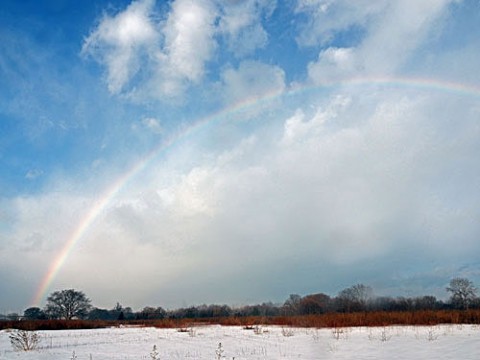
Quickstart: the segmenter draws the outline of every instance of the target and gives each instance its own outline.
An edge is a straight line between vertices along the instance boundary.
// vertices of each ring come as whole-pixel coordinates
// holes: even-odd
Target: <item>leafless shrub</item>
[[[433,341],[438,339],[438,333],[437,335],[434,327],[430,327],[427,331],[427,340],[429,341]]]
[[[380,335],[380,341],[385,342],[390,340],[392,336],[389,331],[387,327],[384,327],[381,332]]]
[[[151,359],[154,360],[160,359],[158,357],[159,353],[158,353],[156,345],[153,345],[153,348],[150,354]]]
[[[335,340],[339,340],[342,336],[343,335],[345,334],[345,330],[343,328],[339,327],[335,327],[333,328],[332,329],[332,335]]]
[[[14,350],[19,351],[28,351],[36,349],[39,343],[40,339],[37,333],[33,331],[17,330],[13,330],[9,336],[10,341]]]
[[[282,327],[282,335],[285,337],[289,337],[294,336],[294,332],[292,328]]]
[[[197,333],[196,329],[193,326],[188,329],[188,333],[190,337],[196,337]]]
[[[259,325],[255,325],[253,329],[253,330],[256,335],[260,335],[263,334],[263,330],[261,326]]]
[[[331,353],[335,353],[338,349],[338,347],[336,343],[330,343],[329,341],[328,345],[328,349]]]
[[[217,348],[215,352],[216,355],[216,359],[219,360],[220,360],[225,357],[224,355],[224,351],[223,347],[221,343],[219,343]]]

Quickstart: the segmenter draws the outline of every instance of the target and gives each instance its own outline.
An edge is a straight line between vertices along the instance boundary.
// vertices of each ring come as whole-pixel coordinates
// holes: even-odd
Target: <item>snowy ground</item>
[[[248,359],[431,359],[480,359],[480,326],[470,325],[442,325],[433,327],[402,327],[323,329],[309,329],[270,327],[263,327],[252,330],[245,330],[240,327],[223,327],[219,326],[195,327],[186,332],[180,332],[176,329],[134,328],[113,328],[93,330],[39,331],[41,338],[39,349],[27,352],[15,352],[10,344],[8,331],[0,331],[0,359],[59,360],[69,360],[152,359],[151,352],[155,344],[158,354],[155,359],[219,359],[216,353],[220,342],[222,346],[222,358],[239,360]]]

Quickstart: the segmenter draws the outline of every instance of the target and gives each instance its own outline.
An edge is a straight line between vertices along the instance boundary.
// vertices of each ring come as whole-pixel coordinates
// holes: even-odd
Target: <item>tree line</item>
[[[112,309],[103,309],[92,306],[91,301],[82,291],[70,289],[53,292],[47,299],[46,305],[43,309],[36,307],[27,308],[20,318],[31,320],[62,319],[69,320],[73,319],[96,320],[116,320],[125,321],[132,320],[221,318],[233,316],[238,317],[263,316],[267,317],[280,316],[315,315],[315,314],[387,311],[443,310],[452,309],[480,309],[480,298],[476,296],[477,290],[471,281],[465,278],[453,278],[446,289],[450,296],[448,301],[444,302],[431,295],[414,297],[395,297],[375,296],[372,287],[362,284],[356,284],[341,291],[334,297],[321,293],[302,296],[295,294],[290,295],[283,304],[266,303],[236,307],[231,307],[227,305],[201,305],[169,310],[159,307],[147,306],[138,311],[134,311],[129,307],[124,307],[118,302]]]

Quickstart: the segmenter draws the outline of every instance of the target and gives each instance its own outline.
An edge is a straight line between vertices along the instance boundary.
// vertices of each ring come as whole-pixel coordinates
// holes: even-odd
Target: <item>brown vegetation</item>
[[[247,328],[256,325],[272,325],[298,327],[309,327],[322,328],[372,326],[407,325],[467,324],[480,324],[480,310],[440,310],[436,311],[430,310],[423,311],[395,312],[380,311],[376,312],[334,313],[315,315],[291,316],[279,316],[265,317],[261,316],[243,317],[237,317],[233,316],[225,317],[197,319],[168,319],[146,320],[116,321],[88,320],[32,320],[10,321],[0,321],[0,329],[12,328],[26,330],[90,329],[117,326],[136,326],[164,328],[186,328],[197,326],[217,324],[225,326],[242,326]]]

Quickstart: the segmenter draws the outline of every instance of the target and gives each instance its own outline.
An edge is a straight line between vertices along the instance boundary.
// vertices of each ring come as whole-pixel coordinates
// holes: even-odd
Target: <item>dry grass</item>
[[[328,328],[368,326],[411,325],[463,324],[480,324],[480,310],[457,311],[451,310],[428,311],[393,312],[332,313],[317,315],[293,316],[263,317],[228,317],[197,319],[173,319],[151,320],[111,321],[94,320],[90,321],[82,320],[46,320],[0,321],[0,329],[12,328],[26,330],[90,329],[117,326],[147,326],[161,328],[187,328],[194,326],[217,324],[227,326],[240,326],[247,327],[257,325],[273,325],[295,327]]]

